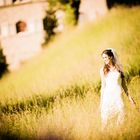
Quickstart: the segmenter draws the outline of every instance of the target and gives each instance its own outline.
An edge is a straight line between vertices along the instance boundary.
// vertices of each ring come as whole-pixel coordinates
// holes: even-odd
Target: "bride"
[[[101,83],[101,98],[100,105],[101,117],[101,121],[104,128],[108,123],[108,122],[112,120],[112,118],[116,118],[115,121],[117,125],[121,124],[123,122],[124,116],[124,104],[121,96],[122,90],[120,89],[124,88],[123,89],[131,103],[134,105],[135,103],[131,96],[129,95],[128,90],[125,83],[124,75],[121,64],[119,63],[118,58],[116,53],[112,48],[108,48],[102,52],[102,57],[104,62],[104,66],[100,69]]]

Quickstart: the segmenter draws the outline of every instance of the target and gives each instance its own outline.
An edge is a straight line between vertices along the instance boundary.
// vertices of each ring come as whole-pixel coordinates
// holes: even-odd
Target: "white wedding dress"
[[[101,116],[101,120],[103,125],[106,125],[108,121],[115,117],[116,118],[116,122],[118,125],[123,122],[124,114],[124,106],[123,101],[121,96],[122,92],[121,87],[121,74],[116,70],[112,71],[111,71],[105,76],[103,76],[103,83],[104,85],[101,90],[101,99],[100,106]],[[101,77],[103,74],[103,69],[101,69],[100,71]]]

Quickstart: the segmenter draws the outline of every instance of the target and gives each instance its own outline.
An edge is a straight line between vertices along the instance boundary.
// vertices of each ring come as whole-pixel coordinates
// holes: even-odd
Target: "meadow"
[[[59,140],[63,139],[82,140],[106,140],[111,139],[116,140],[136,140],[140,139],[140,112],[130,104],[125,94],[123,94],[123,99],[125,103],[125,122],[122,126],[118,127],[109,128],[103,131],[101,130],[99,106],[100,100],[100,78],[99,71],[103,64],[101,53],[105,48],[114,48],[116,51],[124,67],[124,71],[130,95],[135,99],[138,108],[140,108],[140,48],[140,23],[139,25],[140,17],[140,6],[130,8],[122,7],[114,8],[108,12],[106,16],[99,18],[94,23],[88,23],[84,26],[74,27],[55,37],[53,41],[49,43],[40,55],[34,58],[27,63],[22,65],[20,69],[14,72],[4,75],[0,81],[0,139],[44,139],[53,140],[51,139]]]

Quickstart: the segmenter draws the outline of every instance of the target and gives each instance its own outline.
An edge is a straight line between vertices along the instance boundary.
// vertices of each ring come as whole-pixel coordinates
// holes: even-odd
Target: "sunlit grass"
[[[125,95],[123,97],[126,104],[126,117],[125,124],[118,128],[110,128],[105,131],[101,131],[99,108],[100,96],[99,98],[100,83],[99,70],[102,65],[101,52],[106,48],[115,48],[123,64],[126,77],[128,81],[128,85],[130,93],[136,101],[138,107],[140,107],[140,87],[139,89],[140,80],[139,76],[140,72],[140,42],[139,38],[140,34],[140,7],[135,7],[131,8],[122,8],[112,9],[105,17],[85,26],[71,29],[71,31],[66,31],[61,35],[56,37],[53,42],[51,42],[40,56],[38,56],[26,64],[23,65],[21,69],[4,76],[0,81],[0,126],[0,134],[2,138],[8,138],[29,139],[34,138],[39,139],[45,137],[49,139],[53,138],[62,139],[84,139],[100,139],[104,140],[113,139],[136,139],[140,138],[140,120],[138,111],[130,105]]]
[[[11,136],[18,136],[24,138],[39,138],[37,139],[43,138],[74,139],[102,139],[135,139],[139,138],[140,123],[139,114],[135,108],[131,107],[126,98],[124,94],[123,96],[126,103],[127,110],[126,115],[125,124],[117,128],[113,127],[102,131],[101,128],[99,113],[99,98],[98,94],[96,94],[92,88],[85,89],[83,88],[83,95],[67,97],[62,98],[62,96],[58,96],[53,104],[52,109],[48,111],[47,108],[37,105],[33,111],[27,110],[21,113],[9,114],[3,116],[2,119],[4,124],[2,125],[3,130],[11,130]],[[134,98],[138,100],[140,96],[137,90],[139,90],[140,79],[138,76],[135,82],[130,83],[130,87],[129,90],[134,92],[135,94]],[[72,88],[69,92],[69,94],[73,94]],[[65,91],[61,90],[60,94],[62,95]],[[131,85],[135,84],[135,88]],[[77,88],[77,92],[78,94],[78,86]]]

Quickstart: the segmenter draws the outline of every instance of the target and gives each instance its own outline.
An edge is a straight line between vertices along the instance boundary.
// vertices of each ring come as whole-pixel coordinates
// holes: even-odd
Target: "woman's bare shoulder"
[[[103,72],[103,67],[101,67],[100,70],[100,72]]]

